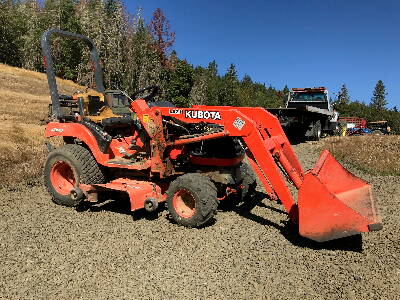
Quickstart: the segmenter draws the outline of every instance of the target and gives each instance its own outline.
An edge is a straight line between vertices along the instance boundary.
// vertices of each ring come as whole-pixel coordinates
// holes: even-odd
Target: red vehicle
[[[342,125],[340,126],[345,126],[346,128],[346,133],[345,131],[346,136],[356,135],[360,135],[369,134],[370,130],[367,129],[366,124],[367,126],[367,122],[365,119],[357,117],[339,117],[338,123]]]
[[[391,129],[388,124],[388,122],[384,120],[382,121],[377,121],[367,122],[365,119],[357,117],[340,117],[338,122],[347,128],[346,133],[347,136],[356,135],[375,134],[373,135],[391,134]]]
[[[245,200],[255,188],[255,173],[263,185],[271,200],[280,200],[292,221],[299,225],[299,234],[317,241],[324,241],[382,228],[369,184],[346,171],[327,150],[323,152],[315,167],[307,172],[303,170],[277,118],[262,108],[202,106],[193,106],[189,108],[177,108],[167,102],[154,102],[154,96],[158,90],[156,86],[147,87],[131,97],[120,91],[105,91],[97,51],[91,40],[83,36],[57,30],[51,30],[43,33],[42,44],[52,101],[50,108],[50,121],[47,125],[45,135],[49,138],[56,136],[63,137],[65,144],[56,149],[49,144],[49,153],[44,169],[44,179],[48,190],[56,203],[73,207],[84,201],[97,201],[97,195],[105,191],[122,191],[129,195],[132,210],[144,209],[154,211],[160,202],[166,201],[170,215],[179,224],[195,228],[209,222],[216,213],[219,202],[235,199]],[[90,47],[95,73],[97,92],[64,96],[58,94],[49,44],[49,38],[54,34],[82,40]],[[299,191],[297,203],[286,185],[286,176]],[[251,168],[243,161],[246,154]],[[140,93],[148,92],[147,96],[137,97]],[[121,108],[121,104],[126,103],[125,110]]]

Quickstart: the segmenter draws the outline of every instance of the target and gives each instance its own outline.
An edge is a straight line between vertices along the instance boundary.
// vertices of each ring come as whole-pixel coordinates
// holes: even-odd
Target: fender
[[[106,163],[110,158],[108,153],[102,153],[99,147],[97,140],[93,134],[88,128],[81,124],[77,123],[67,123],[51,122],[47,124],[45,131],[45,137],[47,138],[57,136],[78,138],[88,146],[93,154],[96,160],[99,164],[106,165]]]

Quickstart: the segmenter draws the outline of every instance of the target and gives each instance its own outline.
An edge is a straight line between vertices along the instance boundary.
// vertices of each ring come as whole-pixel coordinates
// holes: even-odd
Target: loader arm
[[[207,106],[194,106],[190,108],[175,108],[155,107],[151,108],[164,116],[173,117],[181,121],[189,123],[197,123],[201,122],[218,124],[223,126],[223,130],[218,132],[212,132],[194,138],[173,140],[169,145],[175,145],[196,142],[203,140],[219,138],[225,136],[240,137],[246,145],[248,158],[253,169],[258,176],[270,198],[281,201],[292,221],[299,225],[299,233],[303,236],[319,242],[335,239],[364,232],[382,229],[381,221],[375,204],[371,185],[347,171],[339,164],[327,150],[323,152],[315,167],[309,171],[304,172],[277,118],[262,108]],[[285,176],[289,179],[298,190],[298,198],[296,203],[286,183]]]

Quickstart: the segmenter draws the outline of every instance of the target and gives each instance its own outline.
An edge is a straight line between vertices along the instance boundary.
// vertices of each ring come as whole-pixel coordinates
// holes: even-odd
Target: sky
[[[346,84],[351,99],[369,103],[377,81],[382,79],[387,91],[388,108],[395,106],[400,107],[400,84],[399,80],[400,60],[400,1],[390,0],[278,0],[232,0],[228,1],[208,0],[124,0],[129,12],[133,14],[141,7],[146,23],[150,21],[153,11],[158,7],[162,9],[176,34],[176,38],[173,48],[177,51],[179,58],[186,59],[189,63],[206,67],[210,61],[216,60],[220,74],[224,74],[231,63],[235,64],[240,79],[247,74],[255,81],[281,89],[287,84],[289,88],[299,87],[326,86],[334,99],[342,84]]]

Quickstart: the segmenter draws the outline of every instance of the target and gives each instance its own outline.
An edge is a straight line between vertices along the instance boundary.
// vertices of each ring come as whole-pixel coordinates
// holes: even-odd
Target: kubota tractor
[[[149,211],[155,210],[160,202],[166,201],[170,214],[177,224],[192,227],[198,227],[210,221],[216,213],[219,202],[245,198],[255,187],[255,174],[263,185],[270,199],[281,201],[292,221],[298,225],[300,235],[318,241],[324,241],[382,228],[369,184],[345,170],[328,151],[324,151],[314,168],[304,172],[277,118],[262,108],[209,106],[193,106],[189,108],[177,108],[167,102],[154,102],[154,97],[159,89],[155,86],[147,87],[130,97],[121,91],[105,91],[98,54],[92,41],[84,36],[58,30],[49,30],[43,34],[41,41],[52,102],[50,106],[50,119],[45,132],[46,137],[63,137],[64,145],[55,149],[48,143],[50,152],[44,167],[44,181],[55,202],[62,205],[75,206],[84,201],[97,201],[97,195],[107,191],[125,192],[129,197],[132,212],[143,208]],[[89,47],[95,73],[96,92],[80,93],[71,96],[59,95],[57,88],[50,46],[50,37],[54,34],[84,41]],[[294,199],[287,186],[285,176],[298,190],[298,200]],[[246,155],[250,166],[243,162]],[[142,97],[136,97],[141,93],[148,93]]]

